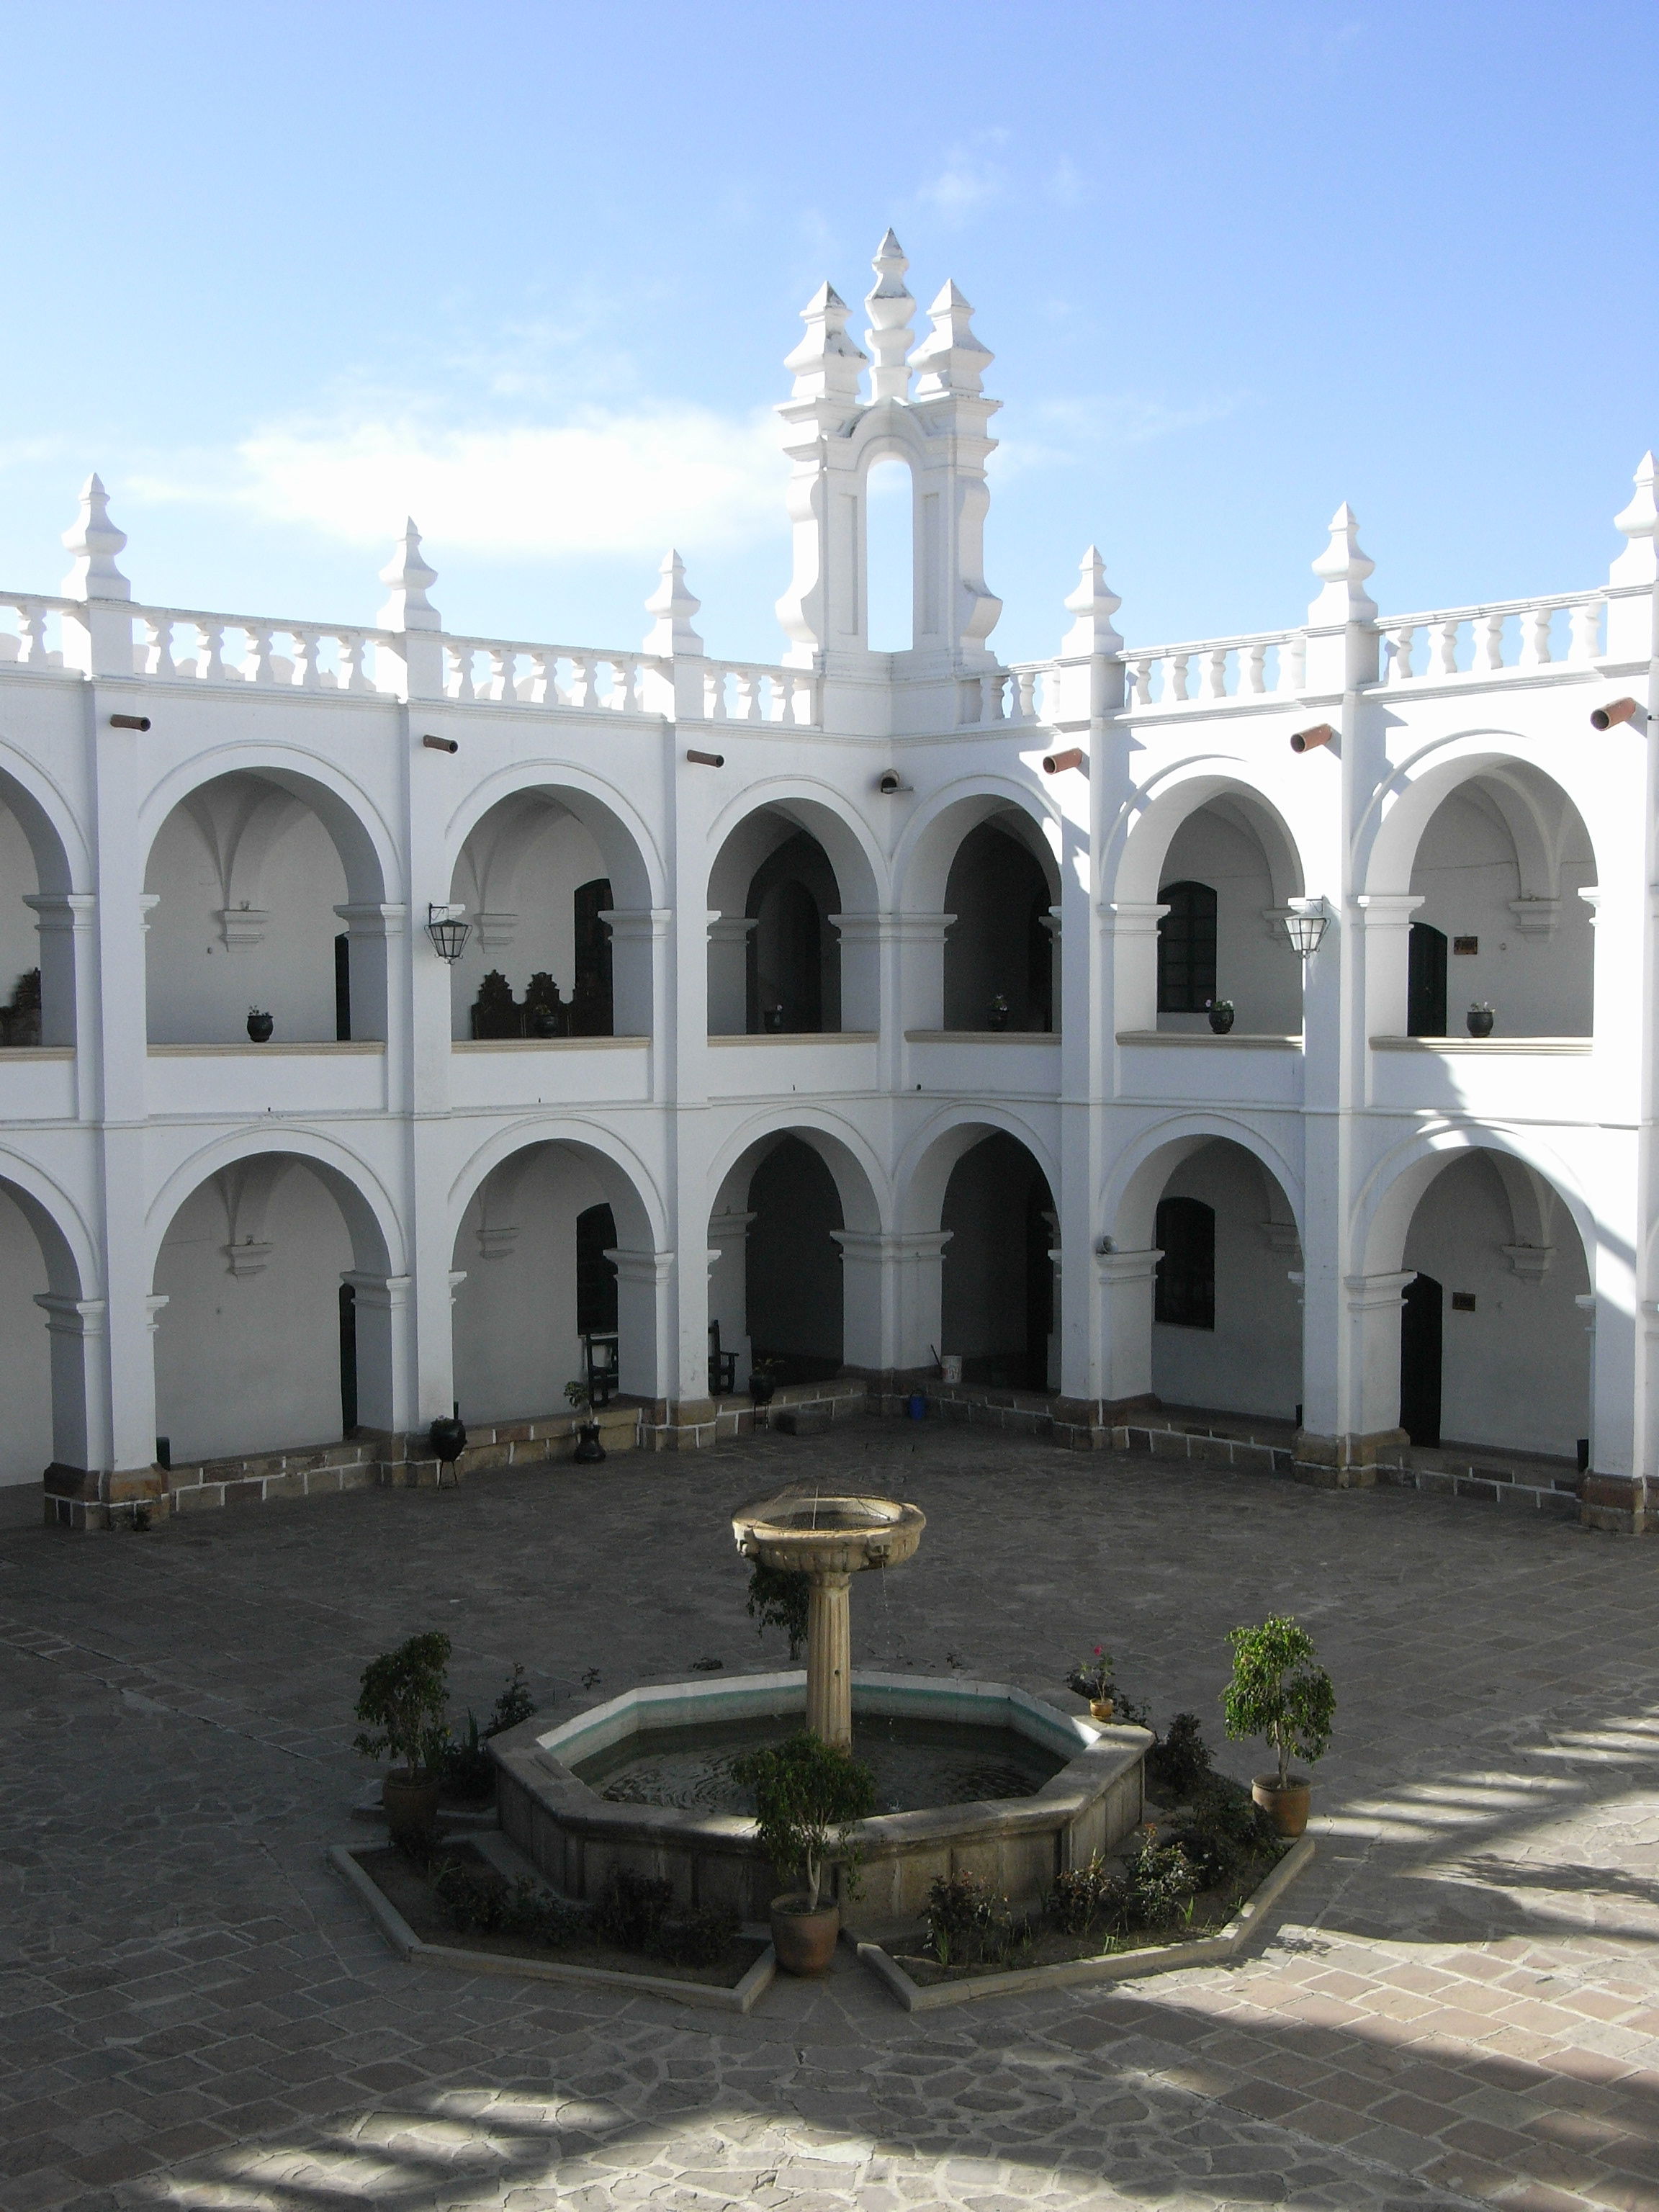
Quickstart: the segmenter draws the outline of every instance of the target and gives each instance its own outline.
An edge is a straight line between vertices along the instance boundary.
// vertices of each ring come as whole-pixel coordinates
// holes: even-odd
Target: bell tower
[[[847,334],[849,309],[827,283],[802,311],[807,333],[784,364],[794,374],[793,394],[780,408],[792,471],[787,499],[793,528],[794,576],[777,610],[790,641],[785,661],[846,681],[851,693],[891,678],[939,682],[994,666],[987,642],[1002,608],[983,583],[982,538],[988,499],[984,465],[995,443],[987,427],[1000,402],[983,396],[981,375],[994,357],[972,331],[970,304],[947,282],[928,311],[932,328],[912,350],[914,300],[903,281],[908,264],[890,229],[872,261],[877,281],[866,298],[868,356]],[[913,527],[913,645],[904,652],[873,653],[869,646],[867,501],[871,466],[890,458],[903,462],[910,475]],[[860,374],[873,356],[868,400],[860,394]],[[856,718],[872,727],[890,726],[861,713]]]

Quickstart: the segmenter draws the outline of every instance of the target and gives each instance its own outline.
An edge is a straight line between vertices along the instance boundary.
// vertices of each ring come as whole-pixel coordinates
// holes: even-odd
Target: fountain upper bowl
[[[926,1526],[926,1516],[915,1505],[852,1492],[823,1494],[794,1486],[739,1510],[733,1517],[733,1531],[740,1552],[775,1569],[818,1574],[848,1573],[902,1564],[915,1554]]]

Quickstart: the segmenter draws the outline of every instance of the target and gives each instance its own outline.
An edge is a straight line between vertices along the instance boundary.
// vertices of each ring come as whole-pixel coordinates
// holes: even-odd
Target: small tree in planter
[[[1314,1641],[1291,1616],[1271,1616],[1258,1626],[1240,1626],[1228,1634],[1234,1656],[1233,1678],[1222,1697],[1226,1732],[1230,1738],[1265,1737],[1278,1754],[1277,1773],[1255,1777],[1252,1793],[1285,1836],[1301,1835],[1307,1823],[1311,1783],[1306,1777],[1292,1777],[1289,1766],[1292,1753],[1313,1764],[1325,1753],[1332,1734],[1336,1697],[1329,1674],[1315,1662]]]
[[[356,1738],[354,1747],[370,1759],[388,1758],[401,1764],[403,1772],[388,1775],[382,1785],[383,1802],[394,1838],[416,1840],[429,1837],[434,1828],[442,1767],[450,1745],[447,1669],[452,1647],[446,1634],[434,1631],[410,1638],[400,1647],[372,1661],[362,1674],[355,1716],[367,1725]]]
[[[585,1463],[602,1462],[606,1457],[592,1402],[590,1386],[585,1376],[567,1382],[564,1395],[579,1419],[577,1443],[572,1455],[574,1461]]]
[[[817,1974],[828,1968],[839,1932],[839,1906],[819,1903],[827,1860],[839,1861],[848,1895],[855,1894],[861,1853],[849,1832],[852,1825],[874,1813],[878,1806],[874,1776],[867,1765],[805,1729],[775,1748],[757,1750],[734,1761],[733,1778],[755,1790],[757,1838],[779,1872],[787,1878],[798,1875],[805,1881],[805,1895],[782,1895],[771,1900],[771,1931],[780,1965],[793,1974]]]

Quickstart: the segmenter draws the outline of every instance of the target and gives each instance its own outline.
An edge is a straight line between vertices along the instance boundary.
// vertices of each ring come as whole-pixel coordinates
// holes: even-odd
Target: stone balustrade
[[[1601,650],[1604,594],[1591,592],[1379,618],[1377,625],[1384,641],[1384,681],[1391,684],[1468,675],[1485,678],[1500,671],[1534,669],[1559,663],[1583,666],[1594,663]]]
[[[1277,696],[1294,696],[1304,687],[1305,637],[1297,630],[1124,650],[1121,656],[1126,672],[1126,707],[1133,711],[1196,704],[1209,707],[1230,702],[1242,704]]]
[[[7,593],[0,595],[0,664],[62,667],[62,617],[76,603],[52,597]]]

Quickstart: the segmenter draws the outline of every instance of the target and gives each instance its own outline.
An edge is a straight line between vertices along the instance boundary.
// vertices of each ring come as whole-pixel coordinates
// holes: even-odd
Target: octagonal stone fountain
[[[1141,1760],[1153,1739],[1141,1728],[1103,1725],[1015,1685],[853,1669],[849,1660],[852,1576],[911,1560],[927,1523],[918,1508],[848,1488],[830,1493],[791,1488],[735,1514],[732,1531],[744,1556],[810,1577],[806,1669],[640,1686],[550,1728],[543,1716],[491,1740],[501,1826],[558,1891],[592,1899],[618,1869],[669,1877],[681,1905],[732,1908],[747,1922],[763,1921],[781,1881],[761,1850],[732,1765],[744,1752],[805,1727],[871,1760],[884,1810],[856,1826],[864,1861],[858,1895],[842,1898],[842,1926],[860,1936],[878,1936],[914,1925],[936,1876],[971,1870],[1022,1910],[1036,1906],[1057,1875],[1114,1848],[1142,1818]]]

